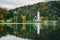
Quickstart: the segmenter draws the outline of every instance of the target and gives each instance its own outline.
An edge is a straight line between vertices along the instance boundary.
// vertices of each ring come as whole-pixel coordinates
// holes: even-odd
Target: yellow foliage
[[[23,23],[24,22],[26,22],[26,16],[22,16]]]
[[[23,28],[21,29],[26,30],[26,24],[23,24]]]
[[[41,27],[41,29],[44,29],[44,24],[42,24]]]
[[[44,20],[44,16],[41,16],[41,20]]]

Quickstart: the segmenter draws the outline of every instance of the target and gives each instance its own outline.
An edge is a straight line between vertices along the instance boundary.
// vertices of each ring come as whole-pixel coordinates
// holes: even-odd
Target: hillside
[[[9,10],[11,11],[9,12],[14,14],[15,11],[19,13],[18,14],[27,16],[27,20],[31,17],[32,20],[36,14],[38,10],[40,11],[41,15],[42,16],[47,17],[52,19],[50,20],[53,20],[52,16],[53,17],[57,18],[57,21],[59,16],[60,18],[60,2],[56,1],[52,1],[50,2],[42,2],[35,4],[26,6],[15,8],[17,9]]]

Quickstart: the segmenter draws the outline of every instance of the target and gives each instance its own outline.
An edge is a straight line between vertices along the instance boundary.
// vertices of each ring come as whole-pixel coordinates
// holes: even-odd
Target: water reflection
[[[37,23],[33,24],[35,23],[25,24],[0,24],[0,26],[2,26],[7,27],[7,26],[11,28],[15,28],[15,29],[19,27],[22,27],[20,28],[26,30],[26,27],[31,27],[31,26],[36,30],[37,27],[34,26],[40,26],[40,29],[44,29],[46,27],[47,29],[50,25],[50,27],[53,26],[58,26],[60,24],[56,23],[50,23],[52,22],[48,23],[44,23],[46,24],[42,23]]]
[[[15,35],[21,37],[30,37],[28,38],[32,37],[32,38],[36,36],[38,33],[40,37],[41,34],[40,34],[42,31],[43,29],[46,33],[47,32],[58,29],[59,27],[60,29],[59,24],[59,22],[54,23],[50,22],[48,23],[41,23],[29,24],[0,24],[0,35],[3,34],[1,35],[5,34],[3,35],[8,34]]]

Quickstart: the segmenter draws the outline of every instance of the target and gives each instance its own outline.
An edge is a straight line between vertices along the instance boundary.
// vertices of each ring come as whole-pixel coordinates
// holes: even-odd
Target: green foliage
[[[0,9],[0,14],[7,15],[9,13],[8,10],[1,8]]]
[[[14,9],[12,10],[16,10],[16,11],[20,13],[19,14],[23,15],[28,16],[27,19],[27,21],[29,17],[30,18],[34,18],[34,17],[39,9],[40,13],[41,11],[41,16],[45,16],[45,17],[51,18],[51,20],[53,20],[52,17],[56,15],[59,17],[60,17],[59,15],[60,13],[59,9],[60,11],[60,2],[56,1],[52,1],[50,2],[43,2],[32,5],[25,6]],[[34,15],[29,15],[32,14]],[[30,17],[30,16],[31,16],[32,17]],[[51,17],[49,17],[49,16],[50,16]],[[13,11],[13,12],[14,12],[14,11]]]

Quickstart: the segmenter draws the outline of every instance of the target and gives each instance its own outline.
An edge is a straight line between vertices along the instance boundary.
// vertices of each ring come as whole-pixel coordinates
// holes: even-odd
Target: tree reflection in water
[[[51,24],[50,27],[48,24],[48,28],[47,30],[47,26],[43,24],[42,26],[41,24],[40,33],[41,34],[37,35],[37,30],[35,28],[34,24],[25,24],[26,26],[25,27],[25,31],[22,26],[24,25],[22,24],[17,24],[17,27],[16,30],[14,25],[16,24],[5,24],[7,25],[1,24],[0,27],[0,37],[1,37],[8,34],[13,35],[15,35],[19,37],[28,38],[36,40],[41,40],[39,39],[44,40],[51,40],[49,39],[53,40],[51,39],[55,40],[59,40],[60,39],[59,36],[60,38],[59,32],[60,34],[60,27],[59,23],[55,23],[58,24],[56,26]],[[44,25],[44,26],[43,27],[43,25]],[[55,28],[55,29],[54,30],[54,28]]]

